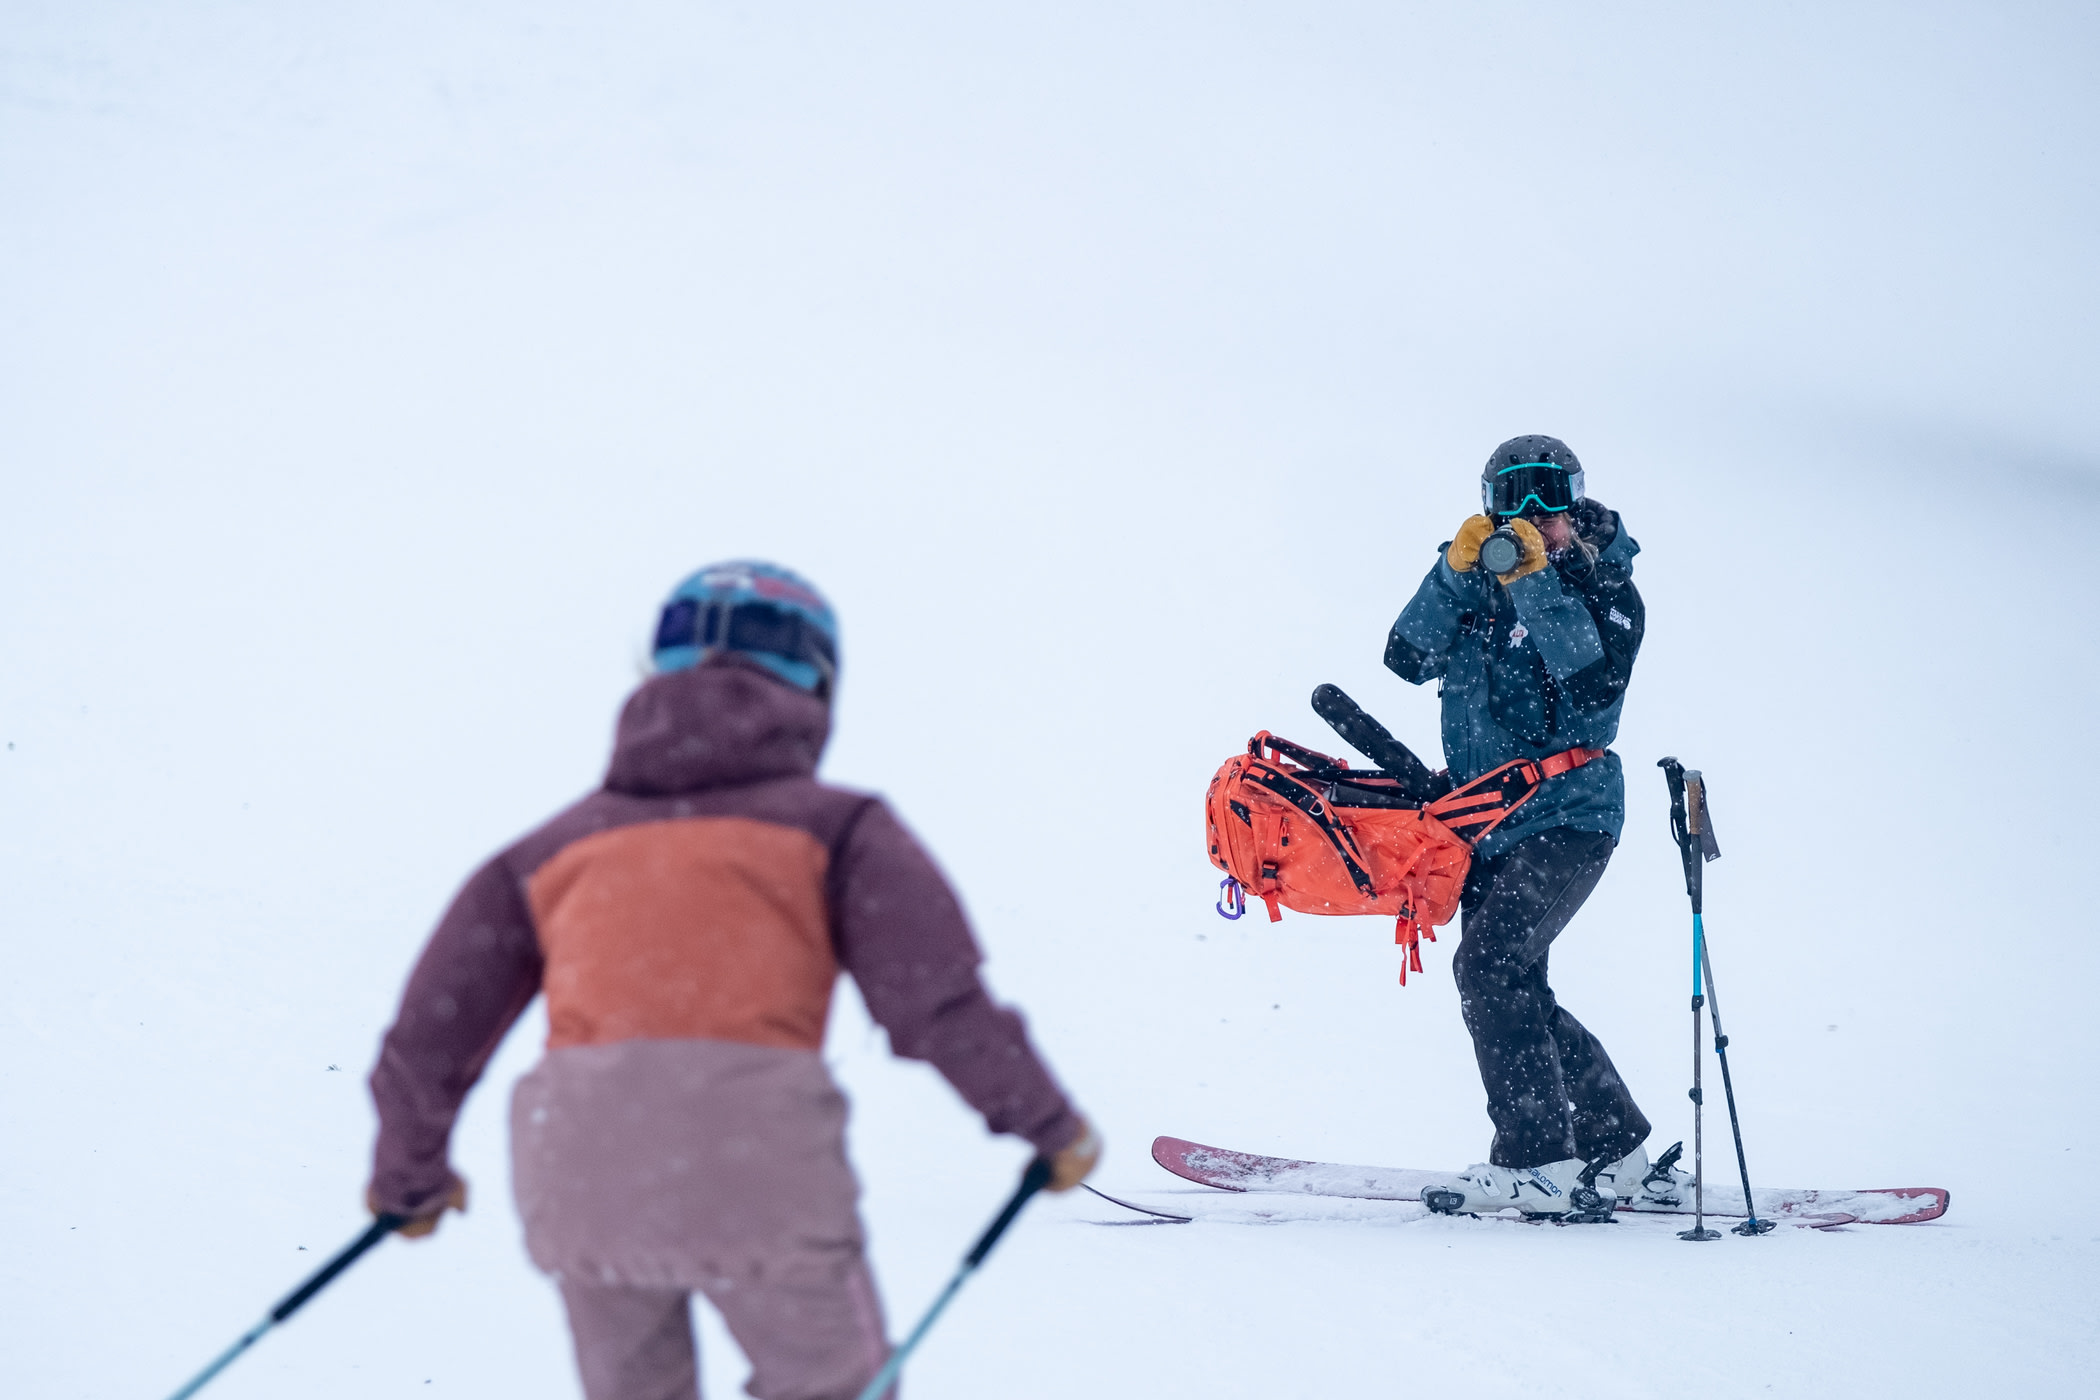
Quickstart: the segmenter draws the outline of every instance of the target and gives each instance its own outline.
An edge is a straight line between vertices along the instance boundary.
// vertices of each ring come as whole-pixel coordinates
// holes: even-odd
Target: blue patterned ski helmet
[[[662,609],[654,643],[654,665],[659,673],[685,669],[725,650],[743,654],[794,686],[828,699],[837,681],[837,624],[830,605],[808,582],[787,569],[763,561],[739,560],[708,565],[683,581],[673,591]]]

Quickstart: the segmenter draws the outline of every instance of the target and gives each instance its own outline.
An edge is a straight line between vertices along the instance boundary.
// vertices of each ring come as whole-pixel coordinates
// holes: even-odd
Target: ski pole
[[[1676,812],[1673,805],[1673,831],[1678,836],[1692,896],[1694,931],[1694,1015],[1696,1020],[1702,980],[1707,1012],[1713,1028],[1715,1050],[1721,1066],[1734,1143],[1745,1196],[1746,1218],[1733,1232],[1750,1237],[1771,1231],[1775,1223],[1757,1219],[1726,1052],[1729,1042],[1719,1018],[1717,990],[1703,928],[1703,863],[1720,857],[1702,773],[1692,769],[1682,774],[1683,825],[1674,827]],[[1698,1167],[1697,1188],[1702,1209],[1697,1225],[1703,1229],[1703,1160]],[[1695,1063],[1695,1096],[1699,1097],[1697,1067]]]
[[[1680,1232],[1680,1239],[1699,1242],[1721,1239],[1720,1233],[1704,1227],[1703,1210],[1703,1113],[1701,1012],[1704,1000],[1700,972],[1703,949],[1703,930],[1700,914],[1694,913],[1693,991],[1691,1000],[1693,1083],[1690,1094],[1695,1110],[1694,1152],[1695,1170],[1695,1225],[1691,1230]]]
[[[273,1327],[283,1322],[364,1254],[408,1220],[405,1216],[380,1213],[369,1227],[270,1310],[263,1319],[245,1333],[190,1381],[175,1392],[169,1400],[187,1400]]]
[[[904,1364],[969,1276],[978,1268],[1027,1202],[1051,1180],[1052,1168],[1047,1158],[1037,1158],[1025,1169],[1016,1190],[977,1241],[923,1318],[859,1395],[858,1400],[881,1400],[894,1384]]]
[[[1727,1056],[1729,1040],[1723,1029],[1718,1008],[1718,996],[1702,928],[1694,935],[1705,976],[1708,1008],[1714,1031],[1714,1045],[1724,1078],[1724,1088],[1746,1204],[1747,1218],[1734,1228],[1734,1233],[1747,1236],[1764,1234],[1775,1228],[1776,1221],[1758,1219],[1755,1210]],[[1695,914],[1695,925],[1700,921]]]
[[[1703,779],[1696,769],[1688,773],[1675,757],[1664,757],[1657,766],[1663,768],[1670,792],[1672,830],[1680,855],[1693,915],[1693,951],[1691,1011],[1693,1085],[1688,1094],[1694,1104],[1695,1226],[1678,1234],[1681,1239],[1697,1242],[1718,1240],[1721,1233],[1705,1228],[1703,1214],[1703,1112],[1701,1011],[1705,1001],[1702,969],[1704,964],[1703,929],[1703,861],[1719,857],[1718,847],[1706,825],[1688,809],[1687,788],[1692,788],[1694,805],[1703,791]]]

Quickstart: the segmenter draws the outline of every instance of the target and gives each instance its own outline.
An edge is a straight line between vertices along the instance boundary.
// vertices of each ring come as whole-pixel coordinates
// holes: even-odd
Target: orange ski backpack
[[[1382,770],[1349,770],[1348,763],[1261,732],[1216,772],[1206,795],[1207,837],[1211,862],[1226,873],[1219,912],[1235,919],[1245,912],[1244,892],[1252,892],[1266,903],[1271,920],[1281,920],[1280,905],[1303,913],[1329,915],[1384,914],[1397,919],[1396,941],[1407,949],[1399,980],[1422,970],[1419,941],[1456,914],[1474,843],[1507,818],[1547,779],[1603,756],[1603,749],[1573,749],[1538,760],[1514,760],[1430,801],[1418,800],[1399,776]]]

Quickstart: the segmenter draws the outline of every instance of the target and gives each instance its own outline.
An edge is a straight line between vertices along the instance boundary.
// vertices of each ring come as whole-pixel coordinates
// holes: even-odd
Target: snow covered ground
[[[593,783],[662,591],[707,558],[768,554],[819,580],[844,615],[846,670],[828,776],[887,792],[939,854],[979,920],[991,970],[1110,1141],[1101,1186],[1200,1219],[1144,1226],[1089,1196],[1034,1207],[907,1372],[912,1396],[2085,1395],[2100,1367],[2094,944],[2095,422],[2100,28],[2089,6],[1244,6],[129,4],[0,4],[0,742],[0,1367],[9,1396],[162,1396],[356,1228],[372,1120],[361,1080],[415,948],[471,864]],[[1472,500],[1485,450],[1525,430],[1567,437],[1639,539],[1651,625],[1621,732],[1633,817],[1611,873],[1555,957],[1561,998],[1608,1042],[1666,1142],[1687,1133],[1686,914],[1654,759],[1673,753],[1709,773],[1724,860],[1709,869],[1709,917],[1755,1178],[1780,1186],[1948,1186],[1943,1222],[1683,1245],[1660,1220],[1578,1230],[1423,1218],[1417,1206],[1202,1196],[1148,1161],[1156,1132],[1296,1156],[1454,1168],[1483,1156],[1488,1130],[1441,943],[1405,990],[1381,920],[1217,920],[1197,807],[1208,774],[1257,727],[1321,743],[1306,693],[1332,679],[1430,752],[1436,703],[1379,670],[1384,629]],[[540,1035],[528,1017],[472,1102],[456,1147],[477,1203],[430,1243],[389,1243],[215,1385],[214,1396],[576,1395],[556,1298],[524,1259],[507,1194],[503,1108]],[[832,1031],[893,1331],[907,1327],[1011,1183],[1021,1150],[986,1138],[928,1071],[893,1062],[848,991]],[[707,1387],[734,1394],[743,1363],[706,1318]]]

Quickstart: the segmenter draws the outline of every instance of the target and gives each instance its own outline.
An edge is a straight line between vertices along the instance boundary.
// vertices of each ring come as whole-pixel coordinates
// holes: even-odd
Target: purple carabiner
[[[1221,884],[1221,896],[1216,908],[1220,916],[1228,920],[1237,920],[1245,915],[1246,909],[1243,888],[1235,877],[1228,876]]]

